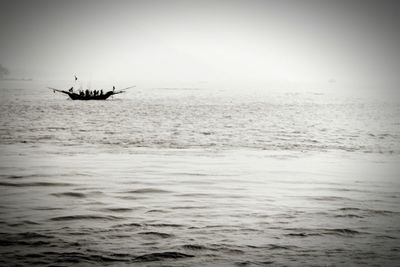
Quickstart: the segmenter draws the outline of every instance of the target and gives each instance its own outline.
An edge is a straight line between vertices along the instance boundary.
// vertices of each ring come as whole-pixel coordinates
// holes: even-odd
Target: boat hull
[[[114,94],[112,91],[110,91],[106,93],[107,94],[92,96],[81,95],[74,93],[68,93],[69,97],[73,100],[105,100],[110,97],[110,96]]]

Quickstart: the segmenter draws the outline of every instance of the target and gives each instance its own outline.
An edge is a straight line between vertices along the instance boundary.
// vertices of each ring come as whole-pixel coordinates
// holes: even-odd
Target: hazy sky
[[[0,63],[8,68],[47,78],[62,77],[68,78],[75,73],[95,79],[117,79],[171,81],[254,81],[258,82],[279,81],[326,82],[332,78],[340,82],[388,84],[399,83],[400,57],[400,1],[351,1],[347,0],[315,1],[168,1],[37,1],[1,0],[0,15]]]

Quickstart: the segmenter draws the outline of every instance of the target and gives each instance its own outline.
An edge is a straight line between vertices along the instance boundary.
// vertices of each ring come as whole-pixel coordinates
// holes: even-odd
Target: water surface
[[[227,266],[311,266],[394,266],[399,263],[400,233],[399,155],[400,151],[400,106],[395,102],[347,97],[315,92],[292,93],[275,91],[268,94],[240,92],[233,93],[213,88],[181,87],[175,88],[141,88],[107,101],[72,101],[48,91],[38,82],[14,83],[4,81],[1,85],[0,128],[0,264],[8,266],[18,265],[69,266],[75,264],[87,266],[198,266],[202,265]]]

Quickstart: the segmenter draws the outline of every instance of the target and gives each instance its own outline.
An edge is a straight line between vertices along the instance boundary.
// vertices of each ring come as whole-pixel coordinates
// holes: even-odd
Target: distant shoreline
[[[0,79],[2,81],[33,81],[33,79],[31,78],[2,78],[4,79]]]

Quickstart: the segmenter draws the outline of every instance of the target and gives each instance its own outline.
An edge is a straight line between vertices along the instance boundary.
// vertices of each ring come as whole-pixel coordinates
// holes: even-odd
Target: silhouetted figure
[[[103,94],[103,90],[101,88],[100,93],[101,97]]]
[[[72,86],[69,90],[70,93],[73,93],[73,88]]]
[[[89,91],[90,90],[86,89],[85,94],[86,97],[89,97],[90,96]]]
[[[75,76],[75,81],[79,80],[78,79],[76,75]]]
[[[115,90],[115,86],[113,86],[113,93]]]

